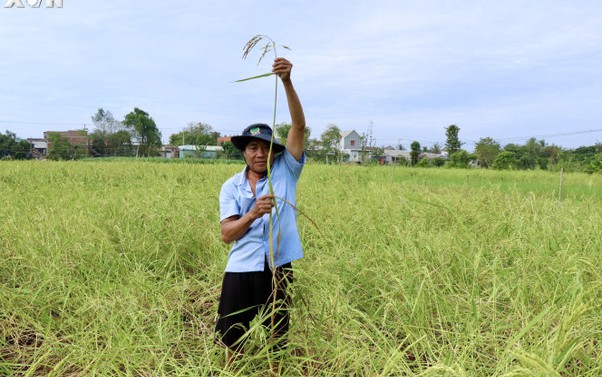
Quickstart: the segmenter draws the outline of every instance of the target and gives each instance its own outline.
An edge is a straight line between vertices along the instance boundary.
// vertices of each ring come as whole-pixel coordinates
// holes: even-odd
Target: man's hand
[[[272,207],[274,207],[274,195],[267,194],[260,197],[256,199],[256,203],[251,211],[253,214],[255,219],[262,217],[262,216],[271,212]]]
[[[262,216],[271,212],[272,207],[274,207],[274,200],[275,196],[268,194],[257,198],[254,207],[248,212],[244,216],[240,217],[238,215],[232,216],[221,221],[221,236],[223,241],[228,244],[237,240],[244,236],[244,235],[255,220],[262,217]]]
[[[293,64],[284,58],[280,57],[275,59],[272,68],[272,72],[280,77],[283,82],[287,82],[290,81],[290,76]]]
[[[291,123],[292,127],[289,131],[287,139],[286,148],[295,159],[300,162],[303,155],[304,148],[305,128],[305,117],[301,103],[292,83],[291,78],[292,63],[284,58],[276,58],[274,61],[272,72],[280,77],[284,87],[286,94],[288,106],[291,117]]]

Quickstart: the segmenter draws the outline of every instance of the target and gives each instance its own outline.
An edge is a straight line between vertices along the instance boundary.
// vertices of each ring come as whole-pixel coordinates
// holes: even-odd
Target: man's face
[[[271,165],[274,160],[273,150],[269,160],[268,157],[270,147],[270,143],[266,141],[258,140],[256,141],[251,141],[245,148],[243,154],[248,165],[251,171],[256,173],[263,174],[267,171],[268,161]]]

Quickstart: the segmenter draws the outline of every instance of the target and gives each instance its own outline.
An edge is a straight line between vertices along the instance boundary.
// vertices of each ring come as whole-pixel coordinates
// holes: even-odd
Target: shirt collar
[[[246,176],[248,168],[248,166],[244,166],[246,167],[239,173],[237,178],[235,182],[236,185],[242,188],[246,191],[250,193],[252,193],[252,191],[250,185]],[[267,175],[262,179],[266,178],[267,180]]]

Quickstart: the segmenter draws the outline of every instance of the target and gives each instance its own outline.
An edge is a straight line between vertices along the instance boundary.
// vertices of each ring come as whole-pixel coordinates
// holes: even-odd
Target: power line
[[[563,136],[570,136],[589,133],[602,132],[602,129],[595,129],[591,130],[575,131],[570,132],[553,134],[541,135],[537,135],[526,137],[520,137],[500,138],[496,140],[498,141],[510,141],[523,140],[533,138],[545,138]]]
[[[519,137],[519,136],[503,138],[494,138],[495,141],[501,144],[510,142],[515,141],[519,141],[531,139],[531,138],[542,139],[565,136],[571,136],[592,133],[602,132],[602,129],[589,129],[591,130],[586,130],[566,132],[562,133],[550,134],[523,136]],[[422,144],[438,144],[443,145],[446,143],[443,141],[432,141],[418,140],[402,138],[379,138],[376,140],[383,141],[402,141],[409,142],[418,141]],[[462,143],[478,145],[478,141],[471,140]]]

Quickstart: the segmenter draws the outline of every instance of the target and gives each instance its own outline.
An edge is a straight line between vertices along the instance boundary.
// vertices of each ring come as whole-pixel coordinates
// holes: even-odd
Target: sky
[[[602,142],[602,4],[599,0],[499,1],[453,0],[255,1],[63,0],[63,8],[31,7],[23,0],[24,8],[5,8],[15,0],[0,0],[0,133],[9,130],[21,138],[42,137],[44,131],[94,128],[91,118],[101,107],[120,121],[137,106],[151,115],[166,141],[193,121],[208,124],[223,135],[238,135],[246,125],[258,122],[272,124],[274,100],[274,76],[235,84],[236,80],[269,72],[274,54],[258,62],[261,52],[254,49],[247,59],[242,59],[243,45],[256,34],[269,35],[277,45],[277,54],[293,62],[292,80],[301,99],[312,138],[318,138],[330,125],[372,136],[374,146],[409,146],[414,140],[427,147],[446,144],[445,128],[455,124],[464,148],[470,151],[481,138],[490,137],[502,144],[524,144],[531,136],[568,149]],[[276,123],[291,122],[283,91],[279,85]]]

